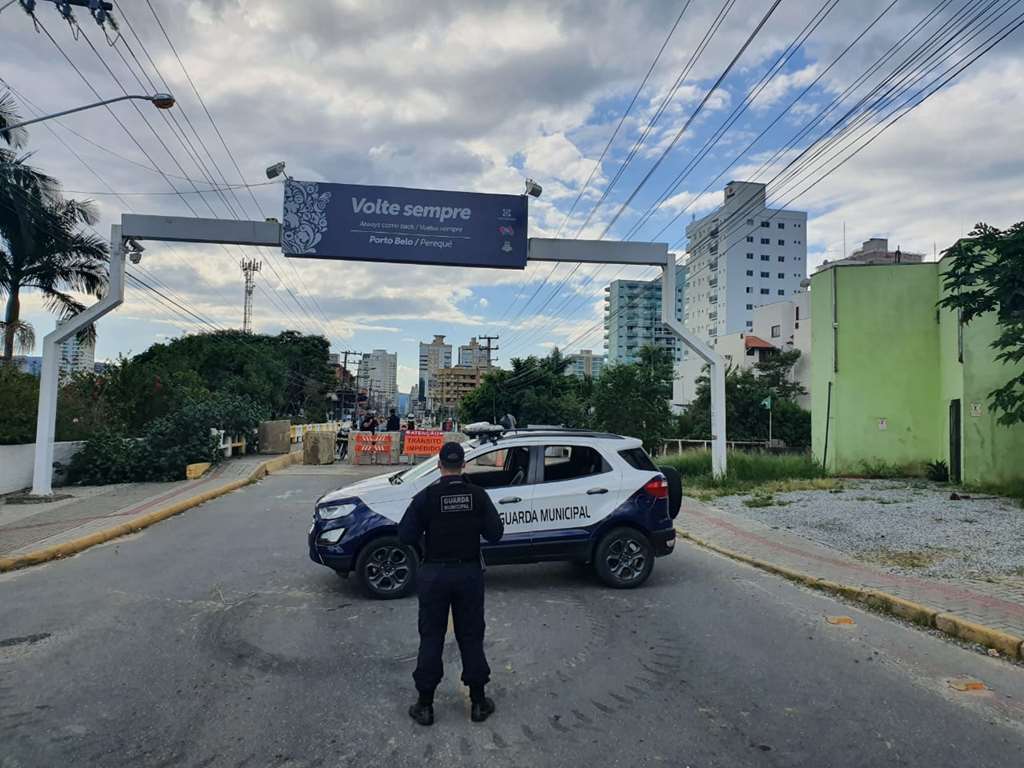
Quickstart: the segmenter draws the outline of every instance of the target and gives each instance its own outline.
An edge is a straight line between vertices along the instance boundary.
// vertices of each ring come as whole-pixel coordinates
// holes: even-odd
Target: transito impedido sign
[[[289,180],[285,184],[282,248],[285,255],[293,257],[392,262],[455,266],[524,269],[527,261],[527,197],[523,196],[312,182]]]

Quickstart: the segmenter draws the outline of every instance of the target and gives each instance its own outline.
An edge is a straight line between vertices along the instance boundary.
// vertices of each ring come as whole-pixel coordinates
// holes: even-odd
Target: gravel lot
[[[720,497],[712,503],[719,508],[775,526],[871,562],[883,564],[895,572],[949,578],[1024,577],[1024,510],[1011,499],[979,496],[968,500],[950,501],[950,488],[921,480],[852,480],[844,482],[842,491],[804,491],[775,494],[767,506],[750,506],[763,503],[762,497],[748,495]]]

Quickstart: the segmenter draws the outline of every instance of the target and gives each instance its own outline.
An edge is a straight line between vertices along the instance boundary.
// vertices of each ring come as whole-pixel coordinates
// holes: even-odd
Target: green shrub
[[[39,380],[34,376],[21,372],[14,366],[0,362],[0,444],[21,444],[34,442],[36,426]]]
[[[896,464],[880,460],[867,460],[859,462],[859,471],[851,474],[855,474],[869,478],[899,478],[920,477],[925,474],[925,469],[922,465],[910,463],[904,464]]]
[[[264,417],[264,411],[246,398],[235,395],[220,394],[203,399],[190,400],[171,414],[149,421],[140,439],[132,440],[111,431],[101,431],[90,439],[69,465],[69,482],[83,484],[102,484],[131,481],[166,481],[184,479],[186,466],[192,463],[217,461],[222,457],[217,449],[219,441],[211,429],[223,429],[231,435],[251,433]]]
[[[940,459],[927,464],[926,469],[926,475],[931,480],[941,482],[947,482],[949,479],[949,468],[945,461]]]
[[[134,452],[135,442],[113,431],[104,429],[96,432],[77,453],[73,455],[68,466],[68,481],[75,484],[95,485],[128,482],[134,479]]]

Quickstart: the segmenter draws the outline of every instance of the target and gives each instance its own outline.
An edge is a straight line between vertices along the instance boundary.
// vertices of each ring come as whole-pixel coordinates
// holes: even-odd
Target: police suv
[[[672,468],[657,468],[638,439],[608,433],[550,428],[509,431],[486,424],[467,426],[465,477],[487,491],[504,522],[504,536],[496,544],[480,543],[486,565],[559,561],[571,561],[591,565],[603,582],[614,588],[632,588],[644,583],[652,571],[654,558],[672,553],[675,541],[674,519],[681,503],[680,477]],[[398,542],[397,525],[414,495],[440,477],[436,461],[431,460],[393,473],[367,479],[326,494],[317,501],[307,543],[311,559],[346,576],[354,570],[369,595],[378,598],[398,598],[413,590],[420,553]]]

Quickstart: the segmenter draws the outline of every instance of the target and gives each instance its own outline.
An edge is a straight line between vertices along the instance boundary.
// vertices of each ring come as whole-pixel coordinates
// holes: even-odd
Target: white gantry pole
[[[32,493],[38,496],[52,496],[52,478],[56,414],[57,404],[60,344],[121,304],[124,296],[124,251],[120,225],[112,225],[111,230],[111,240],[109,270],[109,286],[106,294],[96,303],[70,319],[45,336],[43,343],[43,354],[38,405]]]
[[[718,353],[686,329],[684,325],[675,317],[676,287],[676,262],[674,254],[668,253],[666,249],[662,280],[662,322],[673,333],[691,350],[706,362],[710,367],[712,458],[712,471],[714,476],[720,477],[725,475],[727,467],[726,442],[725,391],[725,361]]]

